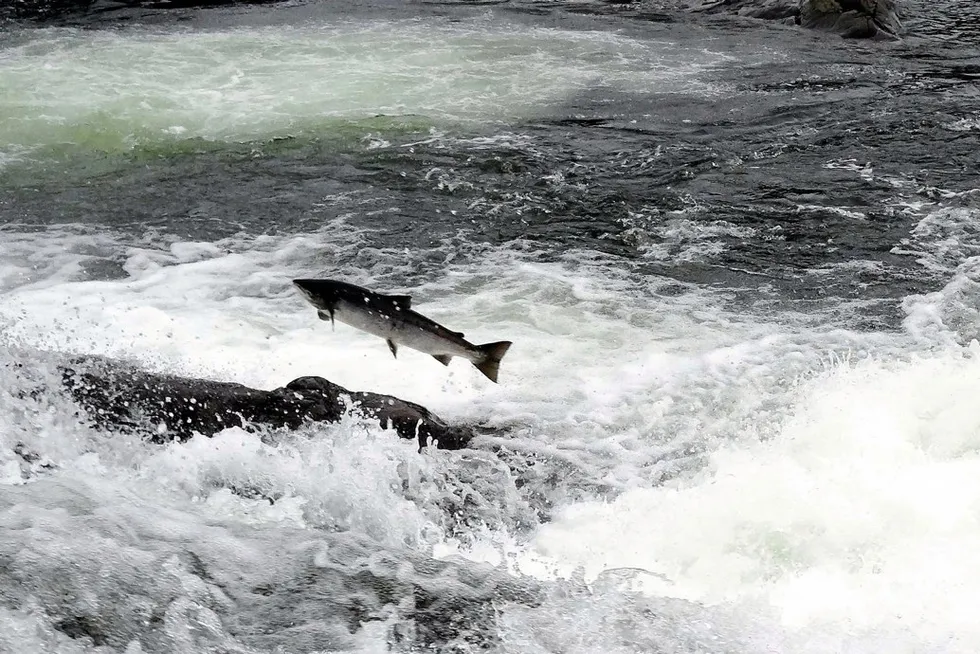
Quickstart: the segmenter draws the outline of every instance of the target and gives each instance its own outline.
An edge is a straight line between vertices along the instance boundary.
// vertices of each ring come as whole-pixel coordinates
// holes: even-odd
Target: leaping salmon
[[[306,298],[318,311],[321,320],[339,321],[385,339],[392,354],[396,357],[399,344],[431,355],[442,364],[448,366],[452,357],[466,358],[490,380],[496,383],[500,361],[513,343],[504,341],[475,345],[465,340],[463,333],[452,331],[411,309],[411,297],[406,295],[385,295],[345,282],[323,279],[295,279],[294,283]]]

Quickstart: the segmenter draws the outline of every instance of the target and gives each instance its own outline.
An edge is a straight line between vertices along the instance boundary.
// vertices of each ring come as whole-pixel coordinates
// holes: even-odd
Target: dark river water
[[[681,13],[664,3],[402,3],[388,0],[183,9],[95,4],[96,11],[42,23],[7,22],[0,33],[0,652],[134,652],[494,651],[505,652],[977,652],[980,642],[974,608],[980,597],[980,344],[980,11],[973,2],[907,3],[903,41],[870,43],[735,17]],[[58,353],[93,353],[135,360],[150,369],[273,388],[306,373],[419,402],[446,418],[482,426],[471,449],[423,454],[355,411],[344,421],[271,437],[235,429],[166,447],[90,428],[57,389],[30,399],[21,389],[51,376]],[[291,288],[297,277],[334,277],[414,298],[413,307],[477,340],[514,340],[495,386],[459,360],[446,369],[417,352],[392,359],[382,341],[341,325],[331,331]]]

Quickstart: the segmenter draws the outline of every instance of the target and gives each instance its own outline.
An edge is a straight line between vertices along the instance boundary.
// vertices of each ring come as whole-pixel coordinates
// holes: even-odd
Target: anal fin
[[[389,339],[387,339],[387,343],[390,350],[394,357],[397,358],[397,345],[393,340]]]
[[[452,358],[452,355],[432,355],[434,359],[435,359],[441,363],[445,366],[449,365]]]

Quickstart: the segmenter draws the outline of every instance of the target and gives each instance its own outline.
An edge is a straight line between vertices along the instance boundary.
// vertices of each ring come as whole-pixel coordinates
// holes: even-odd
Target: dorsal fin
[[[411,308],[411,296],[405,295],[387,295],[385,298],[398,308],[406,310]]]

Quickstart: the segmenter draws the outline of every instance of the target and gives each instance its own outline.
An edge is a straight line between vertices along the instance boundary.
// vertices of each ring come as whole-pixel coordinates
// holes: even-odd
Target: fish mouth
[[[309,288],[307,284],[307,280],[295,279],[291,281],[299,290],[304,297],[313,305],[319,307],[322,302],[318,295]]]

